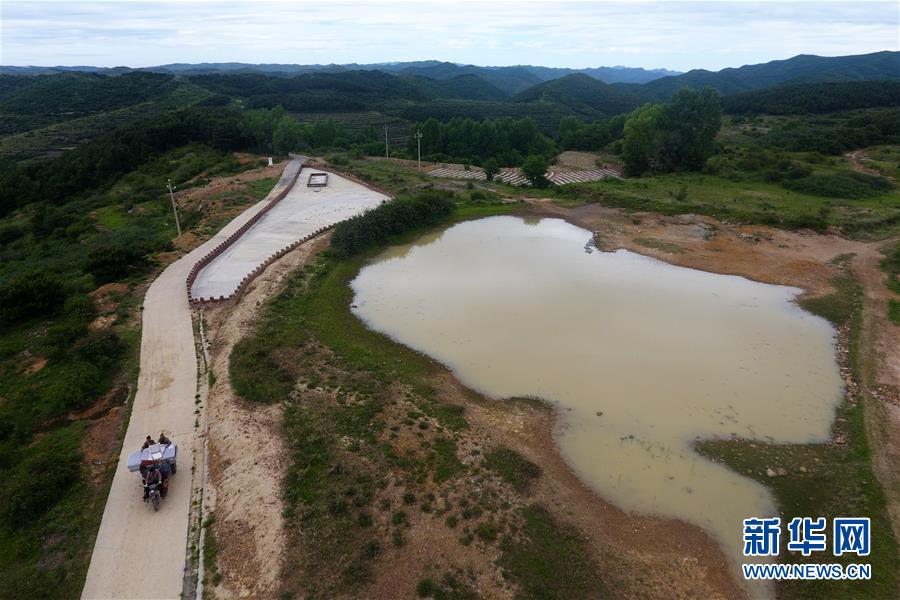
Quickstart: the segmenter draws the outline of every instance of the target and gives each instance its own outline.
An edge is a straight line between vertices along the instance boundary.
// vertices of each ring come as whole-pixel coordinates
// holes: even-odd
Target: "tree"
[[[292,117],[286,115],[279,120],[275,128],[273,136],[274,150],[275,154],[285,154],[293,150],[299,150],[304,141],[304,126]]]
[[[701,170],[710,156],[714,153],[716,136],[720,128],[722,112],[717,92],[710,87],[699,91],[687,89],[679,90],[664,107],[659,126],[663,132],[656,155],[657,163],[654,168],[663,171],[688,170]]]
[[[483,165],[483,169],[487,180],[492,181],[494,177],[499,171],[499,166],[496,160],[492,157],[486,160]]]
[[[663,111],[662,106],[655,104],[646,104],[634,110],[623,125],[622,156],[626,173],[630,175],[638,175],[653,167],[653,156],[655,152],[659,131],[659,124]]]
[[[698,91],[687,89],[679,90],[666,105],[646,104],[631,113],[624,125],[624,136],[622,142],[622,155],[626,171],[629,175],[638,175],[648,170],[667,172],[682,170],[701,170],[714,151],[716,135],[721,125],[721,109],[717,94],[711,87]]]
[[[549,166],[547,159],[541,155],[533,154],[528,157],[524,162],[521,168],[522,173],[530,182],[535,187],[546,187],[549,183],[545,175]]]

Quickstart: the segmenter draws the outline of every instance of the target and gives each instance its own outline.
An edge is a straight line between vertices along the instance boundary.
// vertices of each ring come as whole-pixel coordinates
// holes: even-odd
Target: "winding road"
[[[138,387],[122,449],[98,533],[82,595],[82,599],[181,598],[185,575],[192,488],[204,485],[191,480],[195,453],[201,446],[195,423],[195,396],[198,390],[198,374],[192,318],[186,291],[186,280],[194,264],[255,216],[296,179],[306,157],[289,160],[277,184],[264,199],[238,216],[211,239],[167,267],[150,286],[143,301],[142,334]],[[305,186],[310,169],[302,168],[299,179],[284,199],[198,274],[195,284],[202,291],[230,294],[245,275],[262,263],[265,257],[304,237],[379,204],[389,197],[333,173],[326,187],[318,190]],[[163,430],[179,447],[179,470],[172,480],[169,492],[158,513],[143,503],[139,476],[127,470],[127,455],[140,447],[146,434],[155,437]]]
[[[214,237],[167,267],[148,289],[143,304],[140,372],[129,424],[95,544],[82,595],[84,599],[180,598],[184,579],[192,482],[191,478],[194,448],[196,442],[194,404],[198,375],[191,312],[185,289],[186,277],[194,264],[260,210],[285,187],[302,161],[292,159],[268,197],[251,207],[228,224]],[[138,475],[127,470],[127,455],[139,448],[146,435],[157,436],[162,429],[178,445],[180,470],[173,477],[169,494],[157,513],[143,503]]]

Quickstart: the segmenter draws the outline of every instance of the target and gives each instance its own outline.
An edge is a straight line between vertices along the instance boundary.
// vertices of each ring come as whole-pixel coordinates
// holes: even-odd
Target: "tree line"
[[[408,155],[415,157],[418,151],[417,131],[421,132],[421,154],[423,159],[436,162],[453,160],[480,165],[491,159],[501,166],[520,166],[530,156],[537,155],[548,159],[557,153],[557,146],[553,140],[541,133],[535,121],[530,118],[479,121],[471,118],[453,118],[445,122],[430,118],[421,123],[416,123],[411,129],[407,147]]]
[[[335,255],[342,258],[352,256],[379,244],[386,242],[389,238],[417,228],[436,225],[452,213],[454,206],[453,193],[437,190],[428,190],[409,196],[398,197],[343,222],[336,226],[330,244],[330,251]]]

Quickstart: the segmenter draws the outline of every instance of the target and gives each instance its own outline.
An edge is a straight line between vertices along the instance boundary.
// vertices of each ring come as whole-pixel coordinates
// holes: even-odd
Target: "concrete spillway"
[[[328,227],[378,205],[389,197],[334,173],[328,173],[328,184],[324,187],[309,187],[307,183],[311,174],[318,171],[313,168],[303,167],[295,185],[285,197],[245,233],[202,269],[198,273],[191,288],[193,298],[227,297],[234,293],[243,278],[265,262],[273,254],[323,227]]]

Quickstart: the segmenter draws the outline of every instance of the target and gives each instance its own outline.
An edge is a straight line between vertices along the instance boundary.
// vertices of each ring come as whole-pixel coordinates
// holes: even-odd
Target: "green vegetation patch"
[[[655,249],[670,254],[678,254],[683,252],[684,248],[678,244],[654,238],[641,237],[634,240],[637,244],[645,247]]]
[[[524,457],[513,449],[503,446],[498,446],[485,455],[484,467],[495,472],[504,480],[520,492],[526,490],[531,481],[541,476],[542,472],[539,466]]]
[[[852,172],[839,172],[828,174],[816,174],[796,179],[787,180],[782,184],[789,189],[818,196],[854,199],[869,198],[879,196],[889,191],[894,187],[889,180],[882,177]]]
[[[202,558],[205,571],[204,576],[205,583],[217,586],[220,582],[222,577],[218,567],[217,557],[218,555],[218,544],[214,528],[215,518],[215,514],[211,514],[203,521],[203,554]]]
[[[361,252],[376,245],[384,243],[393,236],[405,233],[412,229],[433,226],[447,218],[453,210],[454,204],[452,195],[446,192],[436,191],[424,191],[413,196],[396,198],[340,223],[335,229],[329,249],[338,256],[344,258]]]
[[[882,269],[886,274],[886,286],[896,293],[900,294],[900,243],[896,243],[889,247],[884,252],[885,257],[880,264]]]
[[[246,184],[252,196],[256,199],[260,200],[265,198],[275,186],[279,179],[276,177],[271,177],[269,178],[265,178],[247,181]]]
[[[603,584],[598,574],[600,569],[591,559],[592,551],[587,546],[579,529],[558,522],[545,507],[535,504],[522,510],[523,525],[518,536],[505,538],[501,545],[502,554],[499,563],[510,579],[520,586],[519,599],[559,599],[598,598],[606,595]]]
[[[480,597],[470,586],[455,574],[448,571],[438,583],[430,577],[423,578],[416,584],[416,595],[420,598],[434,598],[434,600],[476,600]]]
[[[855,278],[851,276],[847,270],[854,255],[846,254],[833,259],[832,264],[842,269],[842,273],[831,280],[835,288],[833,293],[818,297],[802,298],[799,302],[804,309],[827,319],[835,326],[839,326],[849,321],[854,315],[855,311],[859,310],[859,296],[860,292],[859,285]]]

